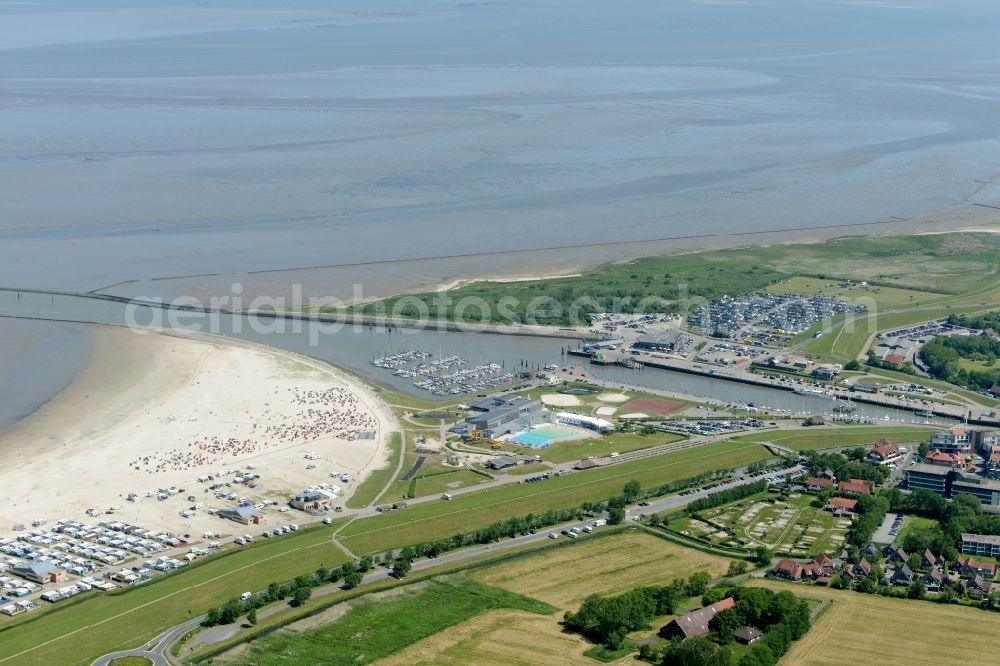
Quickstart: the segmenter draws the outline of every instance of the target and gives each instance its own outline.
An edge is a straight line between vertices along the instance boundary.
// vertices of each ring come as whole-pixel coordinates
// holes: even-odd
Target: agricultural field
[[[830,553],[839,551],[851,526],[851,519],[838,518],[820,508],[810,506],[814,496],[803,494],[792,494],[785,500],[765,493],[738,502],[700,512],[698,518],[687,517],[671,520],[669,529],[682,535],[723,547],[752,549],[761,545],[777,553],[794,557],[807,557],[821,552]]]
[[[306,626],[297,630],[291,625],[252,643],[248,654],[228,663],[262,666],[291,666],[324,663],[349,664],[368,664],[393,654],[417,642],[487,611],[498,609],[514,609],[529,614],[549,615],[555,612],[555,608],[539,601],[472,581],[463,575],[452,575],[386,593],[380,598],[351,602],[349,609],[330,621],[322,623],[321,618],[305,622]]]
[[[781,662],[782,666],[841,666],[848,663],[857,666],[940,666],[944,664],[962,664],[966,666],[987,666],[998,663],[996,654],[1000,632],[1000,615],[962,606],[890,598],[818,587],[808,587],[771,580],[757,579],[747,584],[764,586],[776,590],[788,590],[805,598],[816,598],[832,602],[802,639],[794,644]]]
[[[452,501],[431,502],[414,506],[404,511],[355,520],[341,530],[338,537],[354,553],[376,552],[419,542],[444,538],[514,516],[542,513],[550,509],[577,507],[585,501],[598,501],[619,493],[626,482],[635,478],[645,489],[725,468],[737,467],[774,457],[758,443],[734,442],[721,442],[584,472],[576,472],[531,485],[512,484],[459,495]]]
[[[665,584],[676,578],[685,578],[697,571],[705,570],[717,577],[725,572],[731,560],[678,545],[645,533],[628,532],[610,536],[590,539],[577,545],[569,546],[487,568],[472,575],[480,582],[534,597],[565,610],[575,609],[588,594],[615,595],[639,586]]]
[[[834,428],[824,426],[808,429],[760,432],[731,438],[735,442],[769,442],[796,451],[859,446],[871,446],[883,438],[897,443],[926,441],[935,429],[929,427],[891,426],[854,426]]]
[[[377,662],[377,666],[466,666],[471,663],[480,666],[576,666],[582,663],[590,663],[583,653],[592,646],[577,635],[563,632],[557,618],[511,610],[494,610],[479,615],[446,631],[439,632],[386,659]],[[634,659],[630,656],[621,661],[634,664]]]

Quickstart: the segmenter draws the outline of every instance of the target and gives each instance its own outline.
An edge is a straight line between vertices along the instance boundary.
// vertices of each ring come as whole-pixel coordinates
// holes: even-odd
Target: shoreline
[[[95,352],[76,379],[39,409],[0,435],[0,476],[4,488],[0,519],[11,524],[65,518],[86,521],[85,509],[115,507],[114,519],[181,533],[236,531],[237,526],[201,511],[189,519],[177,515],[191,503],[179,497],[159,502],[146,496],[150,488],[173,486],[189,489],[207,507],[224,507],[233,504],[204,493],[194,477],[215,474],[222,463],[244,467],[252,460],[262,476],[259,489],[237,491],[281,504],[308,485],[328,482],[343,486],[344,493],[330,503],[343,503],[372,471],[385,466],[388,460],[387,437],[399,425],[385,404],[365,382],[319,360],[246,342],[207,336],[148,333],[143,335],[115,326],[94,325]],[[345,439],[346,424],[355,422],[358,430],[376,431],[374,439]],[[307,449],[321,452],[315,469],[309,470],[301,458]],[[350,484],[328,478],[329,465],[352,476]],[[212,447],[196,447],[196,442],[214,440]],[[125,502],[126,493],[137,493],[137,501]]]
[[[334,302],[347,306],[391,297],[417,293],[447,291],[472,282],[490,281],[501,282],[570,277],[595,270],[600,266],[650,257],[679,255],[716,250],[801,243],[820,243],[847,237],[914,235],[992,231],[991,227],[1000,228],[1000,209],[968,204],[942,208],[911,219],[778,230],[763,230],[740,233],[692,235],[646,240],[629,240],[529,249],[520,249],[315,266],[288,267],[246,272],[152,277],[147,283],[128,278],[90,291],[88,295],[133,298],[163,298],[194,297],[231,296],[233,285],[238,283],[245,303],[258,296],[292,298],[294,284],[306,298],[315,297],[317,307]]]

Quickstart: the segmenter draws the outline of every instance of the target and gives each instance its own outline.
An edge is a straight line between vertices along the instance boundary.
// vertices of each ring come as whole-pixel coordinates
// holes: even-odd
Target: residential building
[[[952,498],[959,494],[968,494],[976,497],[982,504],[990,506],[1000,506],[1000,481],[981,478],[966,474],[954,473],[954,479],[951,484],[950,494]]]
[[[771,571],[772,575],[776,577],[783,578],[787,580],[797,581],[801,579],[802,575],[801,566],[798,562],[788,559],[783,559],[778,561]]]
[[[833,485],[833,480],[819,477],[809,477],[806,481],[806,486],[809,491],[817,492]]]
[[[307,491],[294,496],[290,499],[289,504],[292,508],[304,511],[311,512],[321,511],[324,503],[327,499],[327,497],[318,492],[312,491]]]
[[[961,427],[955,427],[947,431],[939,432],[935,432],[930,439],[929,444],[930,448],[939,450],[948,453],[954,453],[967,454],[972,452],[972,444],[973,440],[969,431]]]
[[[874,462],[884,465],[898,462],[904,457],[898,444],[886,440],[882,440],[875,445],[873,449],[869,454],[868,458]]]
[[[856,580],[861,580],[868,577],[871,572],[871,566],[866,558],[862,558],[860,562],[851,566],[848,570],[848,573]]]
[[[961,538],[961,544],[960,548],[962,553],[974,555],[981,557],[1000,558],[1000,535],[987,535],[967,533],[962,533]]]
[[[925,549],[925,550],[921,557],[921,566],[926,569],[933,569],[939,566],[942,566],[946,564],[944,557],[933,554],[929,549]]]
[[[938,449],[932,449],[924,459],[924,464],[937,465],[952,468],[961,468],[964,463],[964,458],[961,454],[942,451]]]
[[[930,490],[945,497],[949,491],[949,469],[941,466],[919,463],[908,468],[905,473],[907,488],[911,490],[921,489]]]
[[[961,575],[970,576],[981,576],[985,578],[991,579],[995,578],[996,570],[996,565],[991,563],[976,560],[970,556],[966,558],[959,556],[956,560],[953,568]]]
[[[897,545],[893,544],[890,544],[883,550],[887,563],[898,562],[906,563],[908,559],[908,555],[904,549]]]
[[[928,592],[939,592],[944,580],[943,574],[933,570],[923,574],[920,578],[920,580],[923,584]]]
[[[838,483],[838,490],[841,492],[865,495],[872,493],[872,485],[870,482],[858,479],[851,479],[846,481],[842,481]]]
[[[858,503],[858,499],[852,499],[840,497],[835,497],[830,499],[829,503],[826,505],[825,509],[839,515],[846,515],[853,514]]]
[[[709,622],[719,611],[735,607],[735,601],[731,596],[719,602],[692,612],[678,618],[663,626],[658,633],[660,637],[668,640],[674,637],[679,637],[683,639],[705,636],[709,633]]]
[[[894,572],[890,579],[893,585],[904,586],[909,586],[914,582],[915,578],[914,574],[908,565],[904,563],[901,567]]]

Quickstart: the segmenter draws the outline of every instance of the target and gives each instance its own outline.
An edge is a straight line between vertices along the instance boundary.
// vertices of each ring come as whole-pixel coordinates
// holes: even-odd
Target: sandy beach
[[[242,343],[137,333],[123,328],[95,327],[95,350],[89,363],[69,387],[0,439],[0,533],[7,533],[17,523],[65,518],[88,520],[85,512],[92,508],[103,512],[115,506],[113,518],[145,527],[187,533],[240,531],[239,526],[207,514],[208,509],[232,506],[236,502],[218,499],[199,478],[222,471],[252,468],[260,477],[253,488],[233,484],[228,490],[251,501],[274,500],[280,506],[305,487],[325,483],[342,487],[341,502],[370,471],[386,464],[384,440],[395,419],[380,400],[363,383],[325,364],[286,352]],[[184,490],[162,502],[146,493],[171,486]],[[190,495],[205,506],[189,519],[178,514],[192,505]],[[334,472],[351,475],[349,484],[329,476]],[[277,507],[265,510],[265,519],[277,520]],[[285,514],[281,520],[303,519],[305,514]],[[137,493],[137,501],[127,501],[128,493]],[[361,433],[376,433],[368,440]]]

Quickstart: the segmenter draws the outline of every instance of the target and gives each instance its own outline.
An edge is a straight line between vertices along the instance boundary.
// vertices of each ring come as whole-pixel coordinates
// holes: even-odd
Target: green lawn
[[[770,442],[795,451],[872,445],[883,438],[898,442],[925,441],[935,429],[923,427],[896,427],[862,426],[835,428],[822,426],[809,429],[769,431],[734,437],[732,441],[743,442]]]
[[[488,610],[506,608],[547,615],[556,612],[556,607],[499,588],[487,586],[460,575],[430,580],[395,594],[387,599],[355,602],[340,619],[301,632],[283,631],[258,640],[252,643],[249,655],[237,663],[256,666],[289,666],[321,664],[368,664],[388,656],[418,641]]]
[[[893,543],[901,543],[907,533],[918,530],[930,528],[937,524],[937,520],[916,516],[907,516],[903,526],[897,534]]]
[[[313,572],[320,564],[331,566],[347,560],[346,555],[329,541],[333,527],[317,525],[279,538],[267,540],[192,564],[175,574],[154,579],[151,583],[112,594],[102,594],[51,606],[51,610],[28,614],[0,624],[0,664],[88,664],[97,656],[142,643],[193,614],[197,615],[241,592],[264,589],[270,582],[287,580],[297,575]]]
[[[543,512],[549,509],[573,508],[586,501],[598,501],[619,493],[628,480],[635,479],[648,488],[724,468],[738,467],[773,457],[764,448],[755,443],[737,442],[720,442],[641,460],[575,473],[534,484],[512,484],[456,496],[452,501],[430,502],[414,506],[404,511],[355,520],[344,527],[337,537],[355,553],[378,552],[394,547],[447,537],[511,517]]]
[[[652,447],[686,439],[683,435],[671,433],[658,433],[650,435],[644,435],[637,433],[618,433],[599,438],[590,438],[557,442],[552,442],[547,449],[534,449],[512,446],[503,448],[527,455],[539,455],[545,460],[556,463],[580,460],[591,456],[602,457],[614,452],[624,453],[630,451]]]
[[[390,433],[387,443],[389,451],[389,458],[385,467],[373,471],[360,485],[346,502],[348,508],[360,508],[368,506],[378,499],[378,495],[386,486],[395,474],[401,450],[401,436],[399,432]]]

